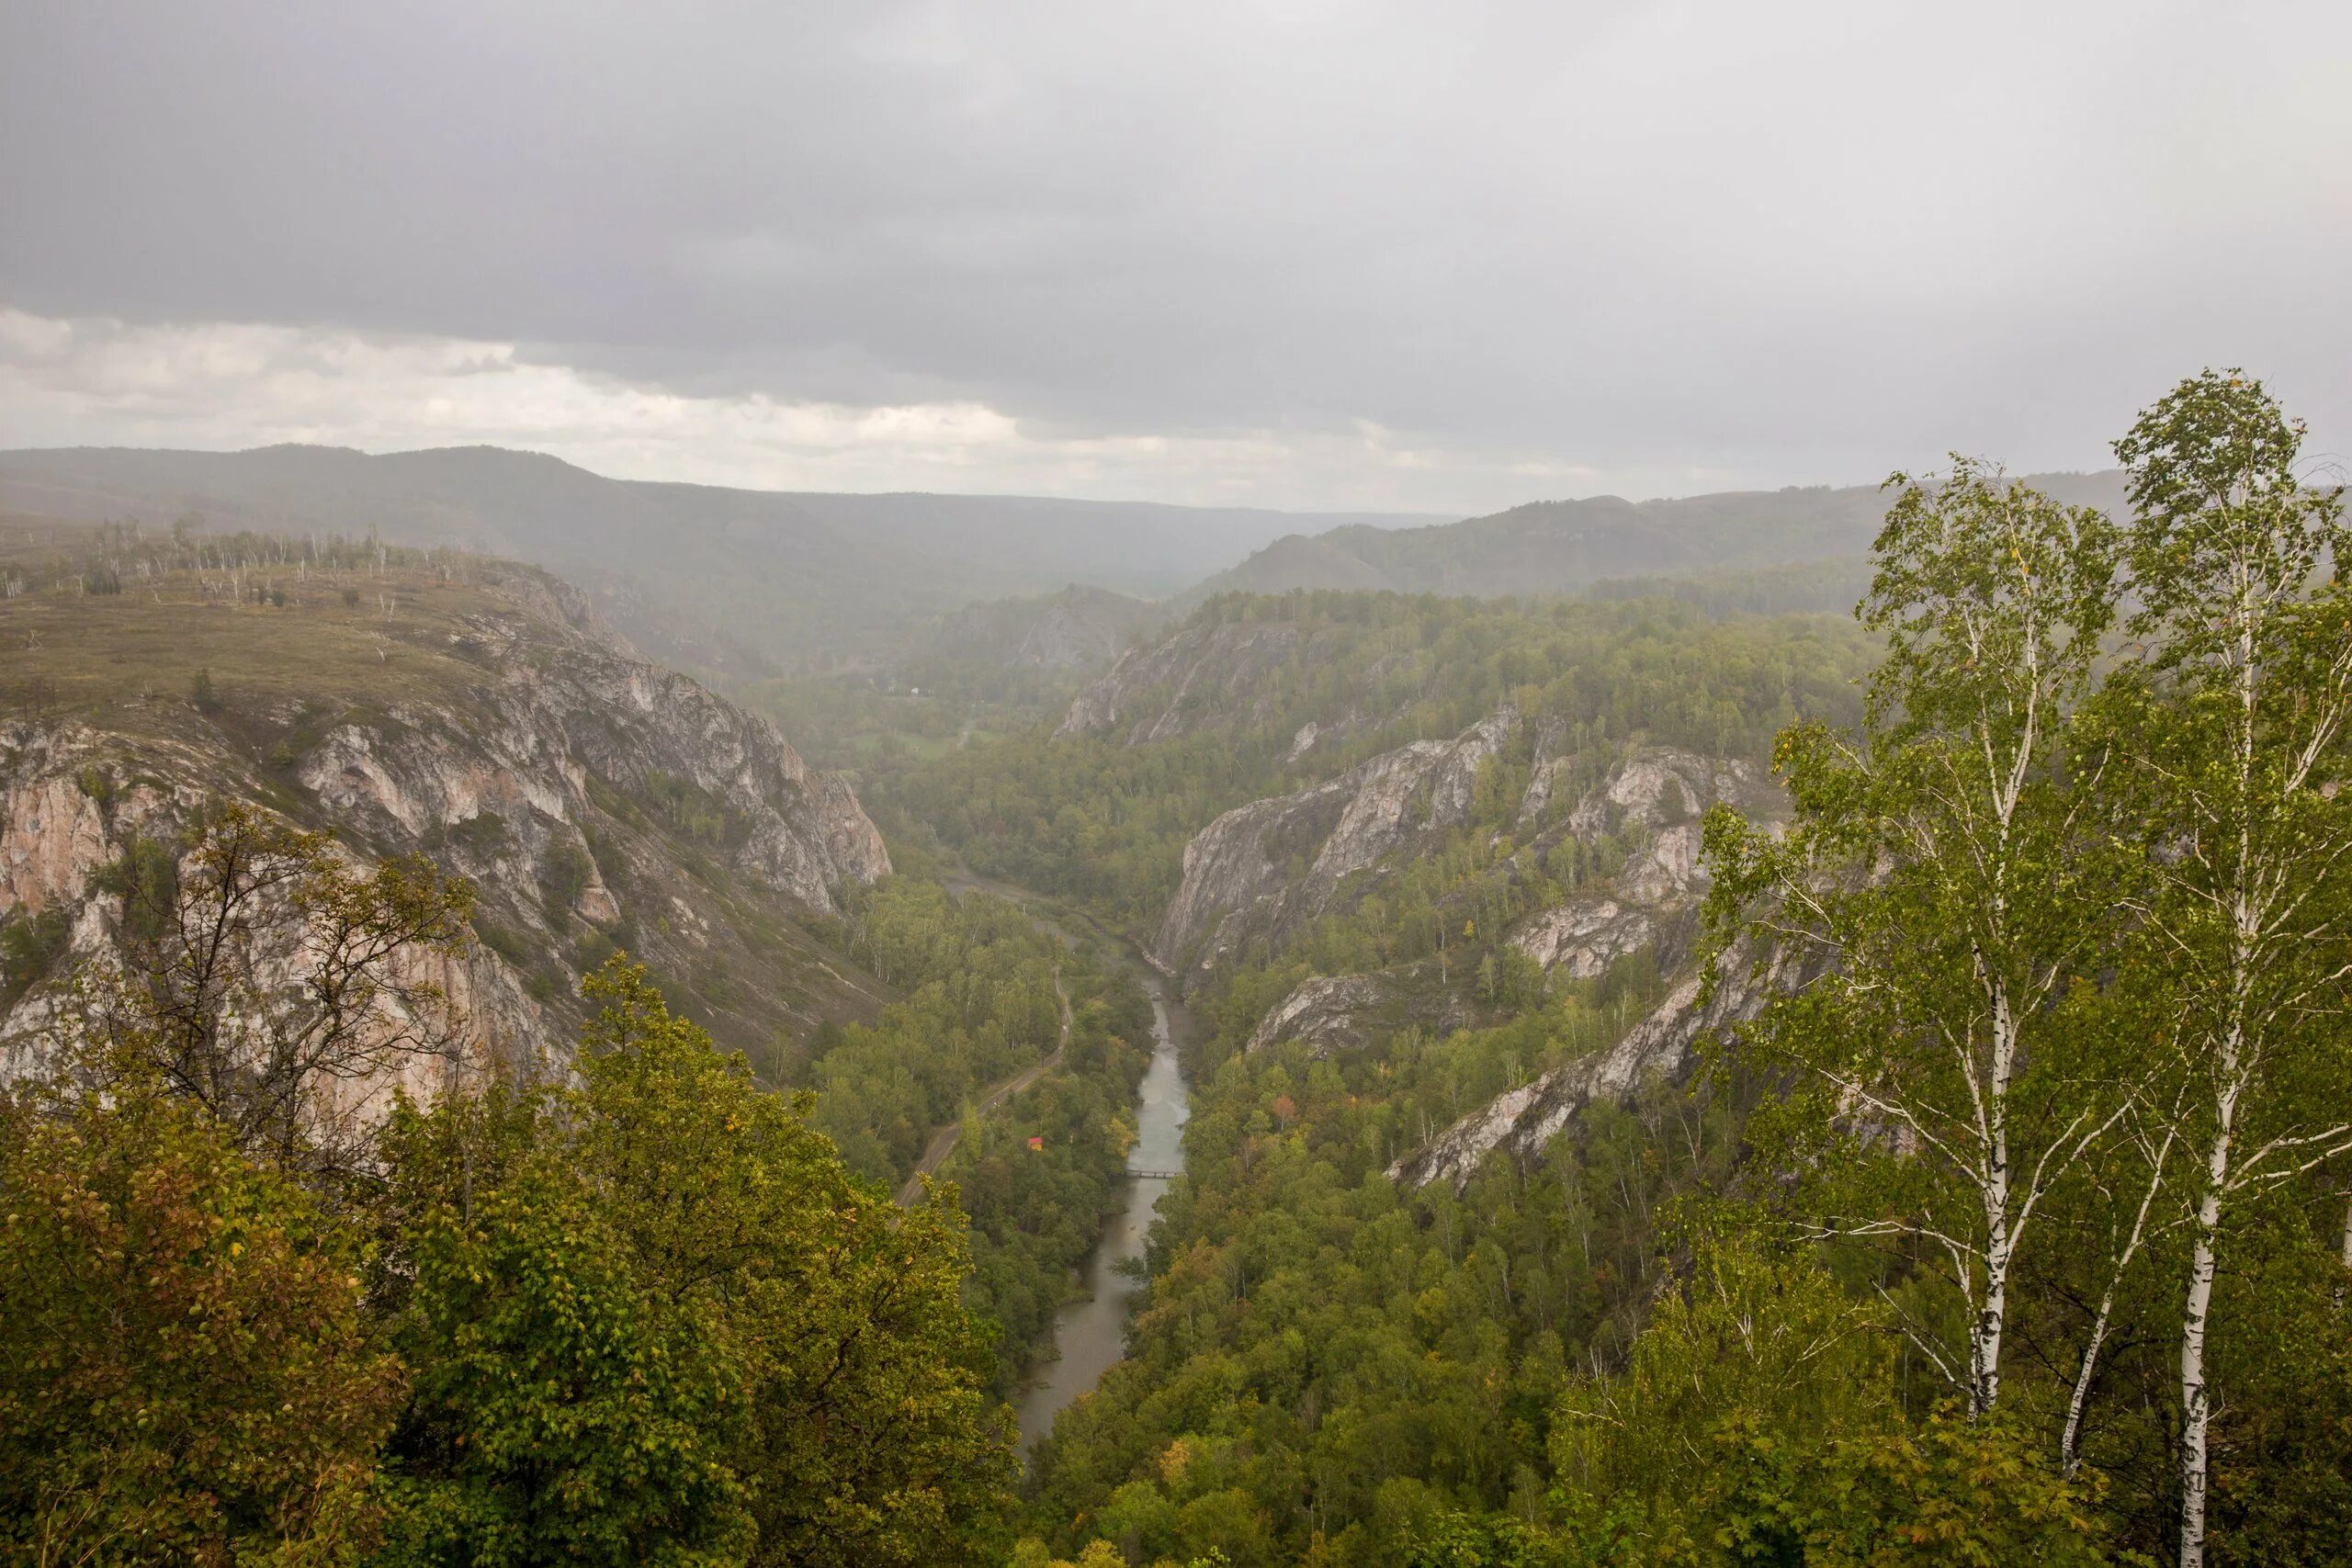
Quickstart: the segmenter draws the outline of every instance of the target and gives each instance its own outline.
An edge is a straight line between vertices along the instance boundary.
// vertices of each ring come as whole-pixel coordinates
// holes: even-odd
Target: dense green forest
[[[966,1552],[1012,1473],[983,1329],[960,1299],[970,1263],[958,1215],[944,1202],[902,1210],[844,1166],[799,1099],[764,1089],[618,958],[594,978],[576,1080],[468,1081],[368,1121],[329,1114],[342,1085],[433,1050],[423,1025],[388,1036],[375,1014],[403,949],[448,950],[463,941],[471,891],[419,860],[355,869],[331,841],[233,804],[209,812],[168,874],[130,883],[122,964],[85,973],[47,1072],[14,1079],[0,1105],[0,1537],[22,1561],[192,1562],[932,1562]],[[258,1051],[239,1016],[254,1000],[237,976],[259,902],[288,897],[333,955],[299,996],[270,1010]]]
[[[1087,945],[1065,945],[1015,904],[975,889],[953,897],[940,883],[900,876],[851,895],[835,935],[845,953],[902,993],[874,1024],[822,1029],[810,1049],[806,1079],[817,1091],[810,1122],[831,1139],[853,1171],[896,1185],[904,1179],[937,1128],[964,1118],[960,1138],[937,1179],[953,1186],[969,1221],[974,1272],[965,1295],[995,1343],[994,1386],[1009,1393],[1037,1350],[1072,1276],[1115,1203],[1133,1129],[1129,1107],[1150,1053],[1150,1006],[1129,971]],[[966,1111],[986,1087],[1054,1056],[1058,1063],[984,1119]],[[1071,1021],[1067,1042],[1061,1037],[1064,999]]]

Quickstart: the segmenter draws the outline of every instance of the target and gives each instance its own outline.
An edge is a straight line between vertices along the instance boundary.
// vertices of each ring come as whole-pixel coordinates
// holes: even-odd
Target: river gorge
[[[1171,1183],[1164,1173],[1180,1169],[1182,1162],[1182,1131],[1189,1113],[1189,1093],[1179,1056],[1179,1038],[1191,1021],[1160,976],[1147,970],[1140,975],[1152,998],[1154,1043],[1151,1061],[1139,1088],[1136,1110],[1137,1136],[1127,1160],[1126,1201],[1109,1220],[1084,1269],[1084,1294],[1071,1298],[1056,1315],[1052,1337],[1056,1359],[1042,1363],[1016,1404],[1021,1446],[1025,1455],[1065,1406],[1092,1390],[1103,1373],[1124,1355],[1125,1324],[1144,1284],[1122,1268],[1142,1258],[1158,1203]]]

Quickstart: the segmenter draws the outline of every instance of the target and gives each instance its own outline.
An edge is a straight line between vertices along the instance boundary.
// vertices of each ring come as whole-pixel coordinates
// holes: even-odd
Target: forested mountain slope
[[[931,619],[980,600],[1049,592],[1075,581],[1132,594],[1168,594],[1307,522],[1389,526],[1427,518],[1367,514],[1319,518],[1242,508],[1199,508],[1022,497],[785,492],[610,479],[546,456],[486,446],[375,455],[340,448],[285,446],[232,453],[85,448],[0,453],[0,509],[91,520],[131,518],[163,528],[193,511],[222,527],[378,534],[392,543],[453,546],[544,563],[593,589],[612,617],[658,656],[682,665],[738,672],[859,660],[905,647]]]
[[[1450,739],[1509,705],[1526,722],[1516,744],[1555,728],[1570,751],[1653,735],[1714,755],[1760,756],[1777,727],[1804,711],[1850,711],[1867,644],[1849,620],[1820,616],[1717,618],[1677,601],[1523,603],[1337,592],[1216,599],[1080,692],[1053,734],[961,749],[876,786],[878,797],[932,825],[986,872],[1096,903],[1139,940],[1151,941],[1182,880],[1184,844],[1224,810],[1326,782],[1400,745]]]
[[[1216,599],[1080,694],[1054,735],[972,746],[880,786],[976,862],[1114,913],[1185,988],[1210,1032],[1192,1054],[1196,1089],[1185,1180],[1162,1206],[1151,1305],[1136,1322],[1133,1356],[1061,1422],[1038,1467],[1042,1517],[1107,1535],[1136,1561],[1216,1545],[1236,1562],[1286,1562],[1312,1548],[1319,1517],[1334,1561],[1395,1562],[1430,1508],[1474,1495],[1498,1507],[1544,1472],[1547,1409],[1570,1365],[1625,1345],[1656,1283],[1654,1205],[1721,1177],[1726,1106],[1685,1091],[1700,1022],[1690,991],[1703,878],[1694,862],[1699,815],[1722,801],[1770,822],[1787,809],[1767,779],[1771,734],[1806,712],[1852,719],[1870,646],[1849,620],[1709,616],[1687,602],[1505,602],[1328,592]]]
[[[1170,613],[1159,604],[1099,588],[1073,584],[1053,594],[977,604],[943,617],[915,655],[913,664],[997,665],[1014,670],[1091,672],[1108,665],[1134,641],[1159,629]]]
[[[1893,498],[1865,620],[1733,614],[1739,593],[1526,600],[1339,591],[1219,595],[1082,690],[1056,727],[961,749],[876,784],[975,864],[1076,899],[1125,927],[1200,1018],[1184,1176],[1161,1205],[1127,1359],[1060,1419],[1032,1471],[1029,1557],[1490,1566],[1685,1562],[2135,1561],[2199,1530],[2210,1562],[2332,1562],[2352,1504],[2343,1481],[2352,1391],[2343,1091],[2352,1073],[2338,987],[2352,925],[2324,869],[2280,858],[2266,874],[2308,924],[2264,959],[2309,1010],[2265,1016],[2279,1054],[2250,1073],[2224,997],[2257,961],[2233,935],[2219,861],[2352,843],[2340,790],[2347,601],[2320,560],[2344,548],[2341,496],[2301,487],[2294,431],[2242,378],[2207,375],[2143,422],[2133,520],[2027,492],[1973,465]],[[2233,1142],[2236,1093],[2266,1094],[2263,1142]],[[2163,649],[2146,661],[2105,657],[2125,626]],[[2243,1400],[2210,1407],[2195,1371]],[[2228,1236],[2243,1275],[2213,1271]]]
[[[936,1251],[946,1303],[959,1314],[952,1391],[969,1381],[985,1460],[963,1483],[985,1495],[1004,1455],[989,1412],[1017,1386],[1115,1193],[1133,1123],[1127,1108],[1149,1050],[1149,1011],[1133,982],[1002,900],[894,875],[882,839],[842,779],[808,767],[774,726],[637,655],[571,584],[507,561],[343,539],[249,535],[149,538],[136,526],[10,516],[0,526],[0,1082],[37,1096],[63,1056],[86,1072],[91,1038],[122,1011],[117,984],[219,1013],[218,1032],[265,1086],[276,1042],[319,1057],[284,1069],[303,1107],[300,1138],[332,1139],[368,1203],[381,1201],[382,1138],[400,1135],[394,1089],[429,1109],[579,1084],[582,1037],[612,1045],[611,986],[659,984],[664,1017],[745,1057],[763,1080],[761,1115],[787,1112],[852,1206],[886,1201],[943,1123],[964,1133],[912,1230]],[[983,1120],[968,1110],[985,1087],[1027,1069],[1028,1085]]]
[[[1613,496],[1535,502],[1459,523],[1385,529],[1344,525],[1321,534],[1288,536],[1200,585],[1187,599],[1229,591],[1272,593],[1297,589],[1386,590],[1486,596],[1577,592],[1617,579],[1661,575],[1704,576],[1802,562],[1856,561],[1867,555],[1892,498],[1878,487],[1815,486],[1631,502]],[[2123,496],[2120,472],[2029,476],[2023,480],[2067,502],[2119,509]]]

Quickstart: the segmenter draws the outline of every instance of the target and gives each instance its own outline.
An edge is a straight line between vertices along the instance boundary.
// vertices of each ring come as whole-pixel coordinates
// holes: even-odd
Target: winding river
[[[1065,1303],[1056,1316],[1052,1331],[1057,1358],[1042,1364],[1016,1403],[1021,1444],[1023,1454],[1047,1431],[1060,1410],[1093,1388],[1102,1374],[1124,1355],[1124,1333],[1130,1309],[1142,1286],[1119,1273],[1119,1264],[1142,1257],[1156,1207],[1170,1183],[1162,1176],[1129,1175],[1125,1206],[1108,1221],[1084,1270],[1085,1295]],[[1137,966],[1153,1003],[1153,1055],[1139,1089],[1136,1141],[1126,1162],[1129,1172],[1167,1172],[1182,1168],[1182,1131],[1189,1114],[1189,1097],[1178,1057],[1177,1032],[1190,1023],[1179,1004],[1171,1002],[1160,976]]]

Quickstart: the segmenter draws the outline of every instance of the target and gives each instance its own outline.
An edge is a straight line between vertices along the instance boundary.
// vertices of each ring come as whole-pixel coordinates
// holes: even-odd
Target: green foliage
[[[551,919],[559,925],[570,919],[571,912],[586,889],[594,868],[584,847],[568,838],[560,837],[552,840],[542,855],[537,873],[542,897]]]
[[[653,820],[669,831],[689,840],[716,848],[731,849],[741,845],[749,833],[749,823],[729,805],[690,779],[650,769],[635,795]]]
[[[1949,1563],[1987,1568],[2025,1562],[2083,1568],[2139,1560],[2117,1554],[2094,1508],[2093,1488],[2064,1482],[2032,1455],[2032,1444],[1997,1424],[1971,1424],[1939,1415],[1917,1432],[1901,1429],[1816,1446],[1807,1435],[1737,1415],[1708,1433],[1701,1487],[1679,1500],[1670,1534],[1630,1551],[1618,1546],[1614,1560],[1683,1564],[1787,1563],[1819,1568],[1924,1568]],[[1602,1522],[1601,1540],[1619,1537],[1613,1524]]]
[[[1099,1243],[1103,1221],[1125,1200],[1123,1175],[1135,1132],[1130,1108],[1150,1051],[1150,1006],[1134,979],[1120,970],[1092,997],[1080,995],[1061,1066],[983,1121],[969,1121],[941,1178],[952,1181],[968,1220],[974,1270],[965,1296],[974,1312],[998,1326],[996,1388],[1010,1396],[1046,1336],[1073,1272]]]
[[[982,1088],[1035,1064],[1058,1043],[1061,1014],[1056,976],[1067,962],[1059,945],[1014,904],[979,893],[952,898],[940,886],[895,877],[876,888],[846,890],[847,911],[837,933],[851,958],[904,994],[872,1024],[849,1024],[836,1043],[808,1064],[803,1078],[819,1091],[814,1124],[832,1137],[854,1169],[876,1179],[903,1178],[936,1128],[954,1120]]]
[[[394,1265],[408,1271],[408,1299],[394,1340],[415,1374],[412,1397],[391,1447],[386,1563],[711,1563],[738,1561],[751,1535],[741,1482],[725,1461],[745,1414],[740,1371],[713,1345],[706,1314],[673,1303],[640,1277],[587,1183],[560,1162],[525,1155],[503,1179],[461,1203],[430,1202],[399,1236]]]
[[[1662,1297],[1623,1375],[1577,1380],[1563,1400],[1553,1440],[1558,1475],[1569,1503],[1560,1537],[1574,1562],[1894,1564],[2115,1562],[2093,1481],[2072,1484],[2052,1470],[2031,1437],[1997,1422],[1965,1423],[1940,1412],[1918,1427],[1905,1420],[1892,1392],[1894,1355],[1880,1310],[1859,1308],[1828,1272],[1804,1255],[1772,1258],[1744,1238],[1746,1224],[1701,1244],[1689,1282]]]
[[[1150,1253],[1151,1298],[1132,1329],[1130,1359],[1111,1370],[1093,1396],[1065,1412],[1035,1462],[1038,1525],[1057,1530],[1099,1517],[1115,1495],[1140,1510],[1147,1486],[1176,1515],[1178,1556],[1220,1548],[1237,1565],[1296,1561],[1322,1532],[1332,1562],[1396,1562],[1421,1520],[1450,1508],[1483,1513],[1544,1503],[1552,1412],[1575,1360],[1622,1354],[1657,1280],[1653,1214],[1668,1195],[1723,1179],[1732,1150],[1723,1105],[1695,1104],[1664,1089],[1623,1113],[1597,1106],[1581,1145],[1561,1145],[1532,1172],[1498,1158],[1457,1195],[1445,1186],[1399,1193],[1385,1169],[1419,1134],[1415,1105],[1449,1103],[1449,1081],[1464,1084],[1463,1108],[1476,1103],[1473,1063],[1506,1076],[1510,1055],[1532,1066],[1543,1020],[1438,1042],[1407,1035],[1379,1050],[1314,1063],[1289,1046],[1231,1060],[1196,1089],[1184,1179],[1163,1202]]]
[[[1555,1472],[1589,1506],[1631,1506],[1656,1533],[1686,1529],[1687,1499],[1724,1484],[1713,1472],[1712,1434],[1729,1421],[1823,1451],[1840,1441],[1891,1434],[1898,1417],[1893,1396],[1893,1347],[1875,1314],[1858,1309],[1829,1273],[1805,1255],[1775,1258],[1736,1238],[1702,1247],[1690,1280],[1661,1296],[1622,1374],[1574,1380],[1561,1401],[1551,1440]]]
[[[580,1088],[404,1111],[393,1143],[398,1224],[387,1272],[411,1280],[399,1325],[421,1392],[392,1447],[402,1506],[391,1532],[423,1561],[722,1561],[912,1563],[956,1558],[1001,1499],[1011,1472],[1007,1435],[981,1388],[979,1339],[957,1296],[967,1264],[950,1215],[931,1207],[902,1213],[850,1174],[807,1121],[808,1103],[763,1090],[694,1025],[671,1014],[639,972],[615,963],[588,984],[600,1010],[583,1041]]]
[[[29,988],[51,975],[68,948],[72,932],[64,909],[54,908],[36,914],[21,909],[0,920],[0,1014],[5,1014]]]
[[[2180,1082],[2167,1128],[2183,1145],[2191,1209],[2179,1337],[2179,1551],[2185,1566],[2204,1561],[2211,1527],[2212,1390],[2207,1344],[2228,1301],[2216,1293],[2241,1219],[2267,1187],[2341,1191],[2316,1173],[2352,1150],[2352,1039],[2339,989],[2352,953],[2352,909],[2339,869],[2352,851],[2352,591],[2341,572],[2351,543],[2341,489],[2310,489],[2297,468],[2304,432],[2252,378],[2210,370],[2186,380],[2144,412],[2115,449],[2128,468],[2137,519],[2128,540],[2136,606],[2129,629],[2149,652],[2109,680],[2100,707],[2125,765],[2109,796],[2110,832],[2138,853],[2126,897],[2157,959],[2157,1015],[2179,1036]]]
[[[76,784],[81,793],[98,807],[102,815],[111,811],[118,795],[115,776],[111,771],[98,764],[86,764],[76,772]]]
[[[1009,1394],[1027,1368],[1069,1287],[1069,1275],[1096,1243],[1103,1219],[1118,1206],[1125,1153],[1135,1134],[1129,1107],[1150,1053],[1150,1004],[1131,976],[1059,942],[1017,905],[977,890],[951,897],[943,887],[902,876],[846,894],[847,911],[836,934],[854,958],[908,992],[872,1025],[830,1026],[812,1039],[808,1077],[819,1089],[812,1122],[832,1137],[852,1167],[874,1178],[900,1181],[940,1126],[963,1121],[954,1156],[938,1173],[967,1213],[974,1269],[965,1299],[996,1331],[994,1387]],[[982,1119],[966,1110],[990,1082],[1038,1068],[1035,1082]],[[1063,997],[1068,996],[1071,1028],[1061,1043]],[[1057,1047],[1059,1065],[1043,1070]]]
[[[401,1396],[400,1368],[377,1344],[362,1305],[355,1238],[331,1225],[303,1191],[243,1158],[220,1126],[190,1105],[148,1094],[57,1099],[37,1085],[0,1102],[0,1539],[12,1561],[142,1563],[345,1562],[369,1538],[372,1456]]]
[[[174,846],[148,835],[133,833],[116,860],[99,871],[95,880],[98,889],[120,899],[120,927],[126,938],[136,944],[161,940],[170,927],[178,897],[179,859]]]
[[[1772,1002],[1738,1044],[1747,1060],[1790,1073],[1792,1091],[1755,1130],[1765,1168],[1793,1173],[1789,1207],[1849,1235],[1906,1237],[1909,1259],[1944,1292],[1966,1333],[1942,1358],[1972,1415],[1992,1411],[1999,1395],[2009,1282],[2025,1254],[2052,1234],[2034,1214],[2127,1115],[2136,1064],[2119,1058],[2087,973],[2114,947],[2118,858],[2091,825],[2107,759],[2079,717],[2115,607],[2118,541],[2103,515],[2055,502],[1962,459],[1946,478],[1903,486],[1878,542],[1877,571],[1861,614],[1887,642],[1860,735],[1813,723],[1783,733],[1775,758],[1797,809],[1786,834],[1764,830],[1719,807],[1707,822],[1714,922],[1758,970],[1806,962],[1831,971]]]
[[[449,824],[440,830],[444,841],[485,858],[496,853],[505,843],[508,834],[506,820],[496,812],[482,810],[470,817]],[[429,845],[434,833],[429,829],[425,838]]]
[[[1604,1560],[1599,1555],[1578,1551],[1576,1544],[1509,1517],[1449,1512],[1438,1516],[1416,1533],[1404,1562],[1404,1568],[1579,1568],[1586,1562]]]
[[[952,1214],[932,1206],[903,1212],[854,1177],[808,1122],[806,1100],[786,1100],[755,1086],[740,1058],[722,1058],[697,1028],[673,1017],[636,972],[614,965],[592,981],[589,995],[604,1006],[586,1035],[581,1106],[590,1130],[582,1153],[613,1222],[673,1299],[707,1301],[731,1351],[741,1359],[752,1412],[752,1440],[739,1466],[752,1480],[763,1555],[797,1562],[914,1562],[951,1553],[963,1523],[998,1498],[1010,1472],[1000,1418],[979,1390],[980,1347],[957,1296],[967,1263]]]

